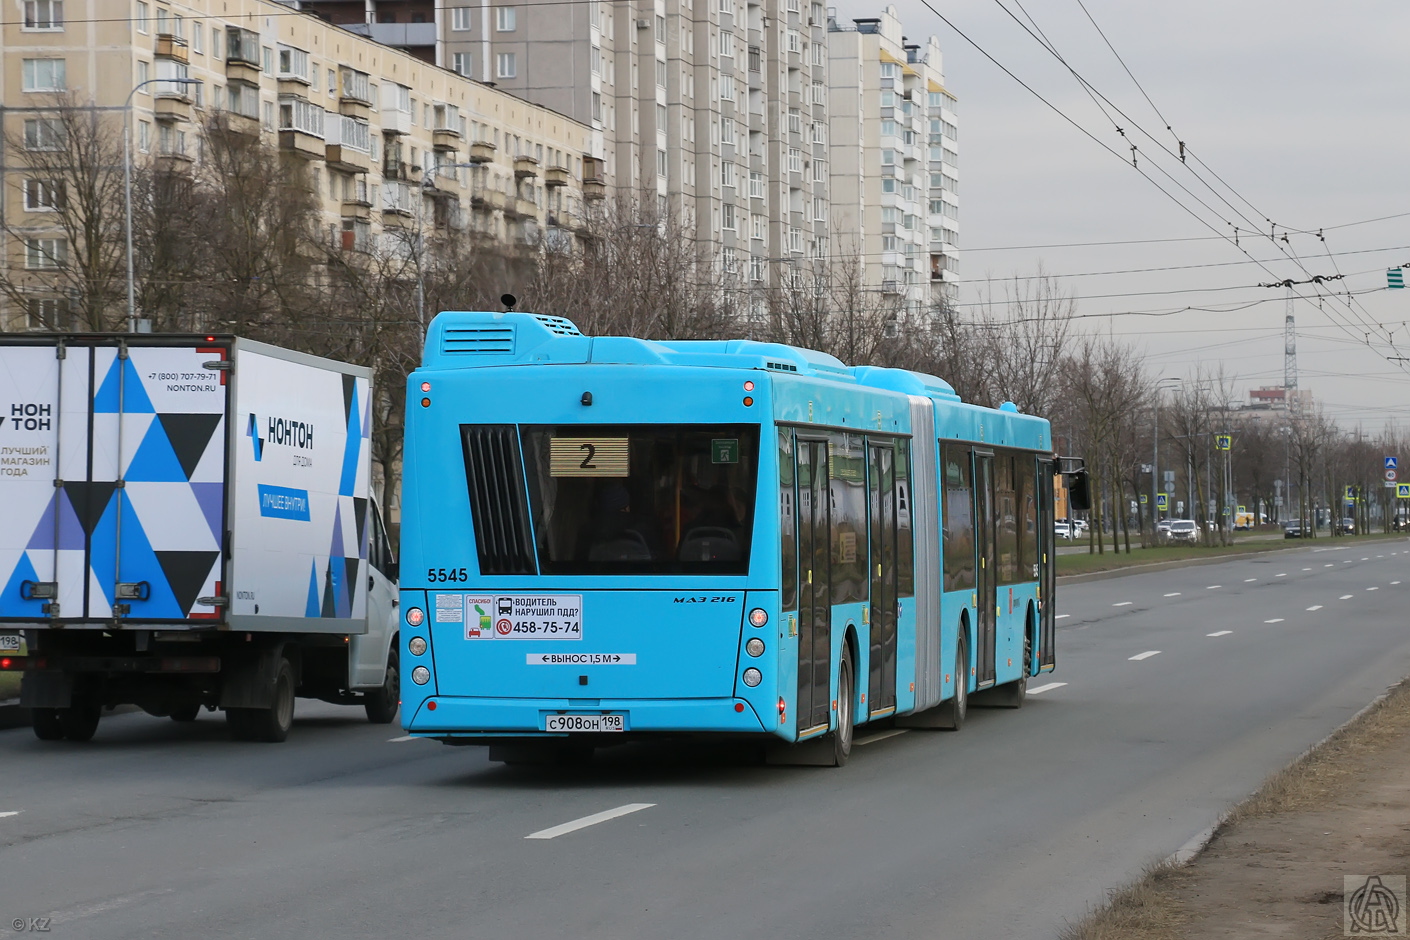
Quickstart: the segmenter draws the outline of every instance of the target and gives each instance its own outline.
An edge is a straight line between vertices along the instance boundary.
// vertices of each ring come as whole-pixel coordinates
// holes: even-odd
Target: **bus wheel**
[[[989,697],[987,704],[1005,708],[1021,708],[1026,696],[1032,651],[1031,642],[1031,633],[1025,630],[1023,649],[1023,662],[1020,678],[993,689],[991,693],[986,693]]]
[[[834,765],[840,767],[847,763],[852,749],[854,726],[853,691],[853,669],[850,648],[844,644],[842,657],[839,669],[837,701],[837,721],[836,728],[832,735],[834,758]]]
[[[954,670],[955,680],[955,693],[952,698],[938,706],[936,710],[937,716],[933,727],[957,731],[961,728],[967,715],[968,701],[968,691],[967,686],[968,670],[967,635],[962,631],[958,639]]]
[[[36,708],[31,710],[33,731],[37,739],[44,741],[51,741],[62,740],[64,736],[64,729],[59,708]]]

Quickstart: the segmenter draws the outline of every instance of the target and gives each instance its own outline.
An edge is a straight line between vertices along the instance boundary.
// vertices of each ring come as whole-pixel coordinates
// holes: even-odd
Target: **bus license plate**
[[[0,651],[11,652],[17,652],[20,648],[20,642],[21,638],[17,635],[0,635]]]
[[[546,716],[544,730],[548,732],[624,732],[624,715],[614,715],[558,714]]]

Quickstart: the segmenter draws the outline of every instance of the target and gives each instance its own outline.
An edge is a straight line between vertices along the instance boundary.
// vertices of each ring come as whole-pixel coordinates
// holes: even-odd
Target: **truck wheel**
[[[200,704],[193,704],[191,705],[181,705],[172,709],[169,716],[173,721],[181,723],[195,722],[200,714]]]
[[[233,740],[277,743],[285,741],[293,722],[295,690],[292,667],[287,659],[281,659],[274,686],[273,705],[267,709],[227,708],[227,720]]]
[[[95,733],[101,716],[101,706],[96,702],[75,698],[72,705],[68,708],[59,710],[64,735],[69,741],[84,742],[91,740]]]
[[[59,708],[36,708],[31,710],[33,730],[36,737],[43,741],[54,741],[64,739],[64,729]]]
[[[374,724],[389,724],[395,719],[400,702],[399,653],[394,645],[389,652],[383,686],[379,689],[365,694],[364,705],[368,721]]]

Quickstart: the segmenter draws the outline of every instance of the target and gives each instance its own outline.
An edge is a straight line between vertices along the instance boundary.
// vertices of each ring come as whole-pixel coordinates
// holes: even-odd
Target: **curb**
[[[1216,564],[1228,561],[1295,551],[1307,549],[1306,545],[1222,555],[1206,558],[1194,558],[1127,566],[1104,571],[1057,576],[1057,584],[1074,584],[1102,580],[1136,574],[1156,572],[1194,566]]]

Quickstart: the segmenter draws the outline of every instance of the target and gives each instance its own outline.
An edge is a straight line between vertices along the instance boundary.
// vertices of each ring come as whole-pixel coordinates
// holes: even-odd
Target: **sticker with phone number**
[[[488,639],[541,639],[582,640],[582,595],[466,595],[465,600],[465,635],[467,640]]]

